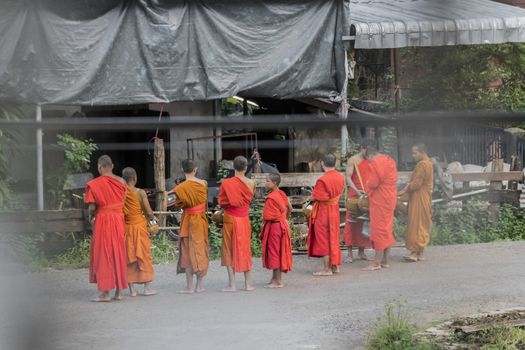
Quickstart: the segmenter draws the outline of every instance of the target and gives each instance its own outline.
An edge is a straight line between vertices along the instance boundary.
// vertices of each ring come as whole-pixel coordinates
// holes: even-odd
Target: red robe
[[[251,226],[249,216],[249,209],[250,203],[253,197],[253,190],[244,181],[237,177],[232,177],[222,181],[219,192],[219,205],[225,209],[222,232],[222,253],[221,262],[222,266],[232,267],[235,272],[246,272],[252,270],[251,237]]]
[[[370,215],[370,238],[374,249],[381,250],[388,248],[396,242],[393,233],[394,215],[397,199],[397,183],[398,175],[395,161],[391,158],[385,155],[381,155],[370,162],[370,172],[367,184],[367,193],[369,197]]]
[[[349,222],[351,215],[347,209],[344,233],[344,239],[346,247],[370,248],[371,244],[370,240],[362,234],[363,226],[363,221],[353,222]],[[359,190],[364,190],[363,186],[366,184],[369,174],[369,166],[368,161],[364,160],[359,163],[358,167],[362,181],[362,185],[355,168],[351,179]],[[358,197],[358,193],[353,190],[352,188],[348,187],[347,192],[347,198],[353,198]]]
[[[262,259],[263,267],[269,269],[279,269],[283,272],[291,271],[292,267],[292,254],[290,233],[287,219],[288,199],[285,193],[281,190],[277,190],[272,192],[267,196],[263,210],[263,224],[260,236],[262,243]]]
[[[315,200],[309,222],[308,240],[307,244],[309,257],[317,257],[330,256],[331,266],[342,265],[340,246],[340,222],[339,199],[344,190],[344,178],[340,173],[335,170],[330,170],[317,180],[316,184],[313,190],[312,195]]]
[[[88,182],[85,194],[85,203],[96,203],[96,212],[90,251],[90,262],[89,267],[90,283],[97,283],[98,290],[103,291],[108,291],[116,288],[121,289],[127,288],[126,272],[127,268],[125,234],[125,223],[123,209],[126,192],[126,186],[119,180],[110,176],[100,176]]]

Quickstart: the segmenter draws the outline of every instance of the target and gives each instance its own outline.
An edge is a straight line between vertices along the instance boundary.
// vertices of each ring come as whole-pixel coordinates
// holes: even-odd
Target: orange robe
[[[183,209],[183,213],[181,222],[179,246],[179,259],[177,269],[177,273],[183,273],[187,268],[191,268],[195,273],[202,277],[206,275],[209,267],[209,243],[208,232],[209,226],[206,214],[206,208],[208,193],[207,185],[190,180],[187,180],[175,187],[176,202],[176,206]]]
[[[124,211],[126,226],[125,234],[127,258],[127,279],[128,283],[143,283],[150,282],[154,279],[153,258],[151,254],[151,244],[147,225],[147,221],[143,214],[141,203],[143,198],[140,196],[139,189],[134,190],[129,187],[127,187],[126,198],[124,205]]]
[[[330,170],[317,180],[316,184],[311,194],[315,200],[310,217],[307,244],[309,257],[317,257],[330,256],[331,266],[342,265],[340,246],[340,222],[339,199],[344,190],[344,177],[338,172],[334,170]]]
[[[363,228],[363,221],[354,222],[350,222],[351,216],[350,211],[346,210],[346,217],[344,233],[344,239],[346,247],[370,248],[371,244],[370,240],[362,234]],[[357,166],[361,175],[362,185],[356,170],[354,169],[352,176],[352,180],[359,190],[364,190],[363,186],[365,185],[368,179],[369,171],[369,165],[367,160],[362,160]],[[359,196],[352,188],[348,187],[347,192],[347,198],[355,198]]]
[[[424,159],[418,162],[411,176],[407,191],[409,196],[408,209],[408,221],[405,241],[407,249],[414,253],[421,253],[425,248],[429,241],[429,237],[432,225],[432,200],[433,178],[433,164],[429,157],[425,157]]]
[[[370,238],[373,248],[377,250],[383,250],[388,248],[396,242],[393,235],[394,213],[397,201],[397,181],[398,175],[395,161],[391,158],[385,155],[381,155],[369,163],[370,165],[370,171],[367,183],[367,193],[369,197],[370,215]]]
[[[272,192],[267,196],[263,210],[263,224],[260,236],[262,243],[262,259],[263,267],[269,269],[279,269],[283,272],[291,271],[292,267],[292,257],[291,240],[288,221],[287,222],[288,199],[285,193],[281,190],[277,190]]]
[[[253,197],[253,191],[244,181],[237,177],[232,177],[222,181],[219,192],[219,205],[225,209],[222,232],[222,255],[221,262],[222,266],[232,267],[235,272],[246,272],[252,270],[251,237],[251,226],[249,216],[249,209],[250,203]]]
[[[93,229],[93,235],[91,240],[89,272],[90,283],[97,283],[98,290],[103,291],[108,291],[115,288],[122,289],[127,288],[126,271],[125,220],[124,219],[123,208],[126,191],[126,186],[119,180],[111,176],[100,176],[87,183],[84,201],[87,203],[95,203],[97,207]]]

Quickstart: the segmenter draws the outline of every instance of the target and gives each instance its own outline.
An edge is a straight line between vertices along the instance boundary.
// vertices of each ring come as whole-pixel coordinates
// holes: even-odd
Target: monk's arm
[[[408,193],[414,192],[418,190],[422,187],[424,180],[426,172],[424,165],[420,161],[416,166],[411,176],[411,177],[410,181],[406,187],[406,192],[410,192]]]
[[[348,160],[345,173],[346,175],[346,181],[349,187],[355,191],[357,193],[361,192],[360,191],[355,184],[352,179],[353,173],[354,173],[355,163],[355,159],[352,157]]]
[[[318,180],[312,192],[312,198],[317,201],[327,201],[331,199],[328,193],[328,191],[326,191],[324,183],[322,181]]]
[[[175,196],[176,200],[175,202],[175,206],[177,209],[181,209],[184,208],[184,204],[179,193],[178,193],[176,189],[175,190]]]
[[[150,220],[154,218],[154,215],[148,200],[146,192],[144,190],[140,190],[140,194],[142,198],[144,209],[145,212],[144,213],[148,220],[149,219]]]
[[[222,208],[226,208],[231,205],[230,204],[225,190],[223,186],[221,186],[219,190],[218,201],[219,206]]]
[[[290,218],[291,216],[291,215],[293,208],[289,200],[287,200],[287,218]]]
[[[95,217],[96,211],[96,204],[94,203],[89,203],[88,208],[89,222],[92,223]]]

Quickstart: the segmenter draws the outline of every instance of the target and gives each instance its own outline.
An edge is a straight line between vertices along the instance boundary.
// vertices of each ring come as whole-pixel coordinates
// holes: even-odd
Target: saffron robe
[[[209,265],[209,225],[206,213],[206,207],[208,196],[208,186],[191,180],[187,180],[175,187],[176,205],[179,208],[183,208],[183,212],[181,221],[179,247],[179,257],[177,269],[177,273],[183,273],[187,268],[191,268],[198,276],[206,276]]]
[[[140,197],[140,190],[127,187],[126,198],[123,209],[125,217],[126,228],[125,229],[125,235],[127,258],[127,279],[128,283],[143,283],[150,282],[154,279],[153,258],[151,254],[151,244],[147,225],[147,221],[143,214],[142,204],[142,197]]]
[[[307,242],[308,254],[309,257],[319,257],[330,256],[331,266],[342,265],[340,246],[340,222],[339,199],[344,190],[344,177],[338,172],[334,170],[330,170],[318,179],[311,194],[315,200],[310,217]]]
[[[363,228],[363,221],[350,222],[351,216],[350,211],[346,210],[346,218],[344,232],[344,236],[345,246],[349,247],[351,246],[361,248],[370,248],[371,244],[370,240],[362,234]],[[365,190],[364,187],[368,179],[369,171],[369,166],[368,161],[362,160],[357,166],[358,169],[361,176],[362,184],[355,168],[352,176],[352,180],[357,188],[360,190]],[[355,198],[360,195],[350,187],[347,187],[347,198]]]
[[[260,238],[262,242],[262,261],[263,267],[272,270],[279,269],[283,272],[291,271],[292,267],[292,257],[291,240],[289,226],[287,219],[288,203],[288,199],[285,193],[281,190],[275,190],[267,195],[263,211],[263,224],[261,231]]]
[[[413,253],[419,253],[423,251],[428,244],[432,225],[432,200],[433,178],[433,165],[430,157],[426,157],[418,162],[411,176],[407,191],[409,197],[408,208],[408,220],[405,239],[406,248]]]
[[[90,249],[90,254],[89,275],[90,283],[97,283],[98,290],[103,291],[108,291],[116,288],[121,289],[127,289],[126,266],[125,223],[124,218],[123,207],[126,194],[126,186],[119,180],[111,176],[100,176],[87,183],[84,199],[86,203],[96,203],[96,212]]]
[[[253,197],[253,189],[248,186],[244,181],[237,177],[232,177],[222,181],[219,192],[219,205],[225,209],[223,221],[222,236],[222,253],[221,262],[222,266],[232,267],[235,272],[246,272],[252,270],[251,235],[251,226],[249,216],[249,209],[250,203]]]
[[[370,171],[367,183],[367,193],[369,197],[370,215],[370,239],[372,243],[372,247],[377,250],[383,250],[388,248],[396,242],[393,235],[394,213],[397,201],[397,183],[398,175],[395,161],[391,158],[385,155],[382,155],[369,162],[370,167]]]

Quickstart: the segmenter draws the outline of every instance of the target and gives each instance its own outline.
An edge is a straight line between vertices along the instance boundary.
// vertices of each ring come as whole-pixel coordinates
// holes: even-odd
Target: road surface
[[[184,285],[184,275],[176,275],[176,265],[157,265],[154,286],[160,294],[152,297],[140,296],[110,303],[93,303],[88,301],[97,294],[94,286],[88,284],[88,270],[51,271],[27,274],[13,272],[12,268],[3,268],[3,307],[0,337],[3,349],[230,349],[360,349],[365,344],[367,334],[383,311],[385,304],[398,300],[404,301],[419,326],[424,326],[456,316],[509,307],[525,305],[525,241],[462,246],[430,247],[427,261],[419,263],[403,263],[403,249],[394,249],[391,268],[376,272],[366,272],[359,270],[367,264],[363,261],[345,265],[340,275],[332,277],[312,277],[311,272],[319,267],[320,260],[308,260],[304,256],[294,257],[294,271],[285,276],[286,289],[270,290],[262,288],[270,273],[263,270],[259,259],[254,259],[256,292],[219,293],[226,282],[226,274],[217,261],[212,263],[206,282],[207,293],[187,295],[176,294]],[[242,277],[238,275],[238,287],[242,286]]]

